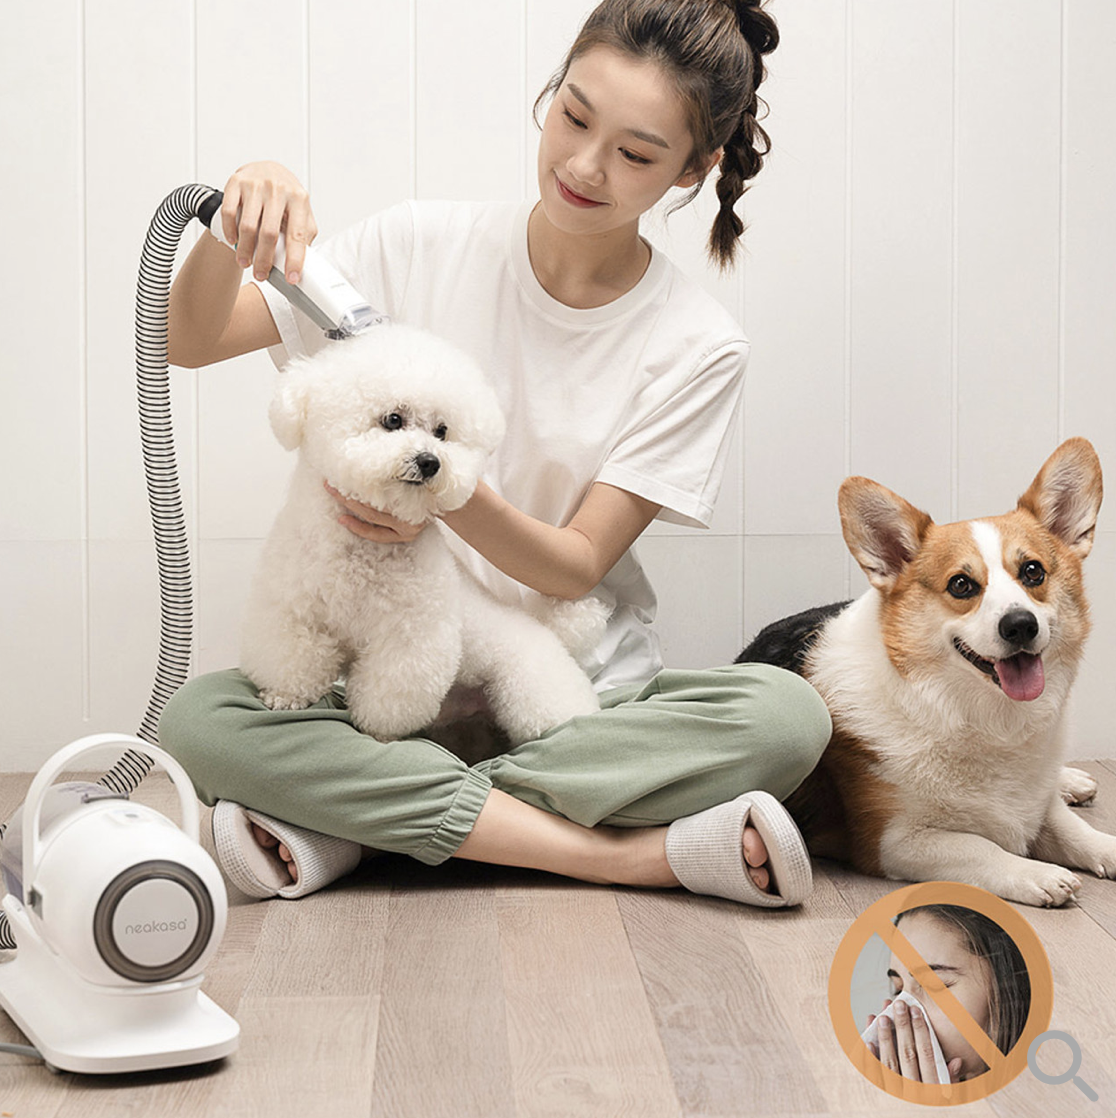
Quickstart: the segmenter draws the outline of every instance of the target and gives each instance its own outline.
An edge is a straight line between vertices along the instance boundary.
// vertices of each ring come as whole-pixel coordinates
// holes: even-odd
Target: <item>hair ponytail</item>
[[[750,55],[750,89],[742,108],[736,129],[725,142],[716,189],[720,205],[709,239],[709,255],[723,268],[730,267],[745,226],[735,211],[736,204],[748,188],[748,182],[758,174],[771,147],[770,138],[759,121],[761,110],[766,114],[767,104],[758,96],[757,89],[766,77],[766,67],[762,59],[779,45],[779,33],[775,20],[762,8],[762,0],[726,0],[733,10]]]
[[[763,59],[780,42],[777,25],[760,0],[603,0],[587,19],[563,64],[536,101],[536,114],[542,101],[560,87],[572,62],[595,47],[606,46],[660,64],[673,79],[687,109],[694,150],[688,171],[707,168],[718,149],[723,149],[717,186],[720,207],[707,245],[711,258],[724,270],[732,265],[744,225],[734,209],[770,150],[770,139],[758,120],[766,106],[755,92],[767,74]],[[702,188],[700,182],[678,205],[688,204]]]

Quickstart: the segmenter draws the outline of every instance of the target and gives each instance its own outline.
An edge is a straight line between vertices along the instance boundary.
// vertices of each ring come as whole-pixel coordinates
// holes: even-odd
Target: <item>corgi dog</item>
[[[1013,511],[1001,516],[942,525],[875,481],[853,476],[840,487],[839,504],[844,539],[872,586],[858,600],[815,609],[766,627],[736,660],[768,662],[796,670],[826,699],[834,734],[816,769],[786,802],[813,854],[849,861],[862,872],[905,881],[949,880],[978,886],[1016,903],[1059,906],[1073,898],[1081,884],[1073,869],[1116,878],[1116,837],[1096,831],[1068,805],[1089,801],[1097,788],[1088,773],[1063,767],[1062,722],[1089,627],[1081,564],[1091,549],[1102,493],[1101,467],[1091,443],[1078,437],[1064,442],[1048,459]]]

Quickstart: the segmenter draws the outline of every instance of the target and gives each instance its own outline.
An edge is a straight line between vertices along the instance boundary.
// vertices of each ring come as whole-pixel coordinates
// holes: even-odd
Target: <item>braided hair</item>
[[[608,46],[636,58],[656,62],[673,78],[686,110],[694,147],[686,172],[705,169],[718,151],[722,152],[716,189],[720,205],[708,240],[709,257],[724,270],[732,265],[744,225],[734,208],[770,151],[770,140],[759,119],[766,106],[756,91],[767,74],[763,59],[780,42],[777,25],[760,0],[603,0],[587,19],[563,63],[536,101],[535,110],[560,87],[572,62],[597,46]],[[678,205],[683,207],[694,199],[702,187],[700,181]]]

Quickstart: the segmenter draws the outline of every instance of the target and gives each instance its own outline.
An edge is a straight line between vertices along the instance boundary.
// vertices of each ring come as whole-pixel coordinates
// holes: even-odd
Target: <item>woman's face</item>
[[[543,123],[538,163],[539,186],[544,214],[557,229],[574,234],[603,234],[630,226],[674,185],[689,186],[700,180],[700,175],[685,173],[694,148],[683,106],[672,84],[657,64],[636,59],[610,48],[596,47],[572,62]]]
[[[990,1026],[988,968],[985,962],[972,954],[960,929],[928,914],[915,912],[903,918],[899,926],[902,933],[944,985],[987,1034]],[[937,1036],[947,1063],[955,1057],[962,1057],[961,1079],[971,1078],[987,1070],[985,1063],[929,995],[924,993],[921,982],[893,954],[888,972],[894,994],[904,989],[920,1001]]]

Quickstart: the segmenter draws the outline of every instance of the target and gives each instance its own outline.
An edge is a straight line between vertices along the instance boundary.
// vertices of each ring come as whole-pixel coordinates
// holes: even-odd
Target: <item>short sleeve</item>
[[[742,398],[745,371],[749,349],[747,342],[740,338],[717,349],[704,360],[678,390],[646,412],[621,433],[596,480],[626,490],[662,506],[659,519],[691,527],[709,527]]]

